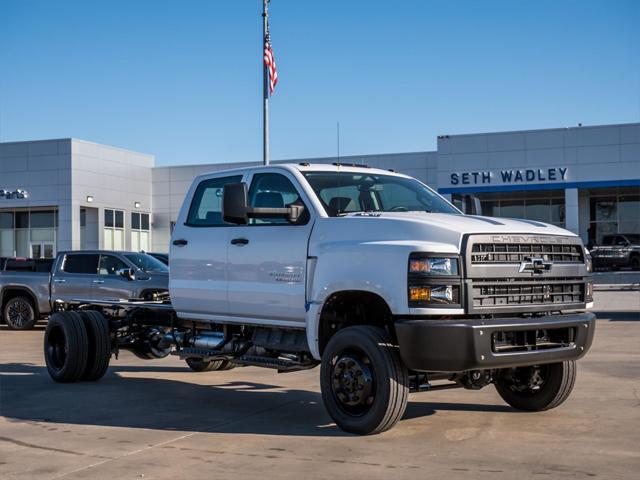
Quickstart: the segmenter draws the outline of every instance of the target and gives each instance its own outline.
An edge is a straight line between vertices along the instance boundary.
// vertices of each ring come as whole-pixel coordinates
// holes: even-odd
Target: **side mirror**
[[[463,213],[470,215],[482,215],[482,209],[480,199],[472,195],[463,195],[462,199],[463,201]]]
[[[249,218],[285,218],[291,223],[297,222],[304,212],[305,206],[293,204],[283,208],[249,207],[247,199],[247,187],[245,183],[231,183],[224,185],[223,191],[222,214],[225,222],[243,225],[247,224]]]
[[[248,223],[247,188],[246,184],[241,182],[242,183],[230,183],[223,186],[222,212],[223,220],[229,223],[244,225]]]
[[[119,272],[121,276],[125,278],[130,281],[135,280],[135,276],[133,271],[129,268],[125,268],[127,269],[123,269]]]

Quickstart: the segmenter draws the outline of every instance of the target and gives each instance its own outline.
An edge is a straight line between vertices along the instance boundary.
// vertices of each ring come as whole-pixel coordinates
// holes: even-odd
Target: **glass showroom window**
[[[497,217],[526,219],[548,223],[562,227],[565,225],[565,209],[564,192],[554,190],[547,192],[530,192],[526,195],[508,194],[478,194],[481,201],[483,215]]]
[[[147,213],[141,213],[133,212],[131,215],[131,250],[136,252],[139,251],[143,251],[148,252],[150,247],[150,215]]]
[[[104,209],[104,249],[111,250],[121,251],[125,249],[124,242],[124,211],[120,210]]]
[[[54,258],[56,249],[56,231],[58,223],[57,210],[17,210],[0,212],[0,256],[12,256],[42,258]]]
[[[601,244],[605,235],[618,234],[640,234],[640,188],[636,187],[620,188],[616,190],[606,189],[594,189],[590,191],[590,224],[588,234],[590,244]]]

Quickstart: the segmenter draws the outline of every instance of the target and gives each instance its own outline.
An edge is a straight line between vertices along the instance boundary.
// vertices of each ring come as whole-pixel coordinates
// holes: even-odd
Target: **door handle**
[[[67,281],[64,279],[54,279],[54,283],[64,283]]]
[[[96,284],[104,284],[104,280],[93,280],[93,283]]]
[[[173,245],[180,246],[184,246],[188,244],[188,241],[184,239],[178,239],[176,240],[172,241]]]
[[[230,243],[233,245],[244,246],[242,245],[247,245],[249,242],[249,240],[245,238],[233,238]]]

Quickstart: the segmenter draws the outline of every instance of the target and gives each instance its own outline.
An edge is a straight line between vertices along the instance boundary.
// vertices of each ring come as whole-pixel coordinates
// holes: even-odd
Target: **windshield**
[[[460,211],[415,179],[389,175],[358,172],[354,173],[344,172],[305,172],[305,177],[321,201],[326,211],[329,216],[338,216],[355,212],[422,212],[460,214]]]
[[[124,256],[133,263],[139,268],[145,272],[149,273],[152,272],[168,272],[168,267],[163,263],[151,256],[144,253],[129,253]]]

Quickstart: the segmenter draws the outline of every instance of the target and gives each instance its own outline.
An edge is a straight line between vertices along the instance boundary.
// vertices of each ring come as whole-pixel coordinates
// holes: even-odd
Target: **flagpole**
[[[268,67],[263,60],[263,138],[263,165],[269,165],[269,90]],[[262,50],[264,55],[264,48],[265,50],[268,23],[268,4],[269,0],[263,0],[263,31]]]

